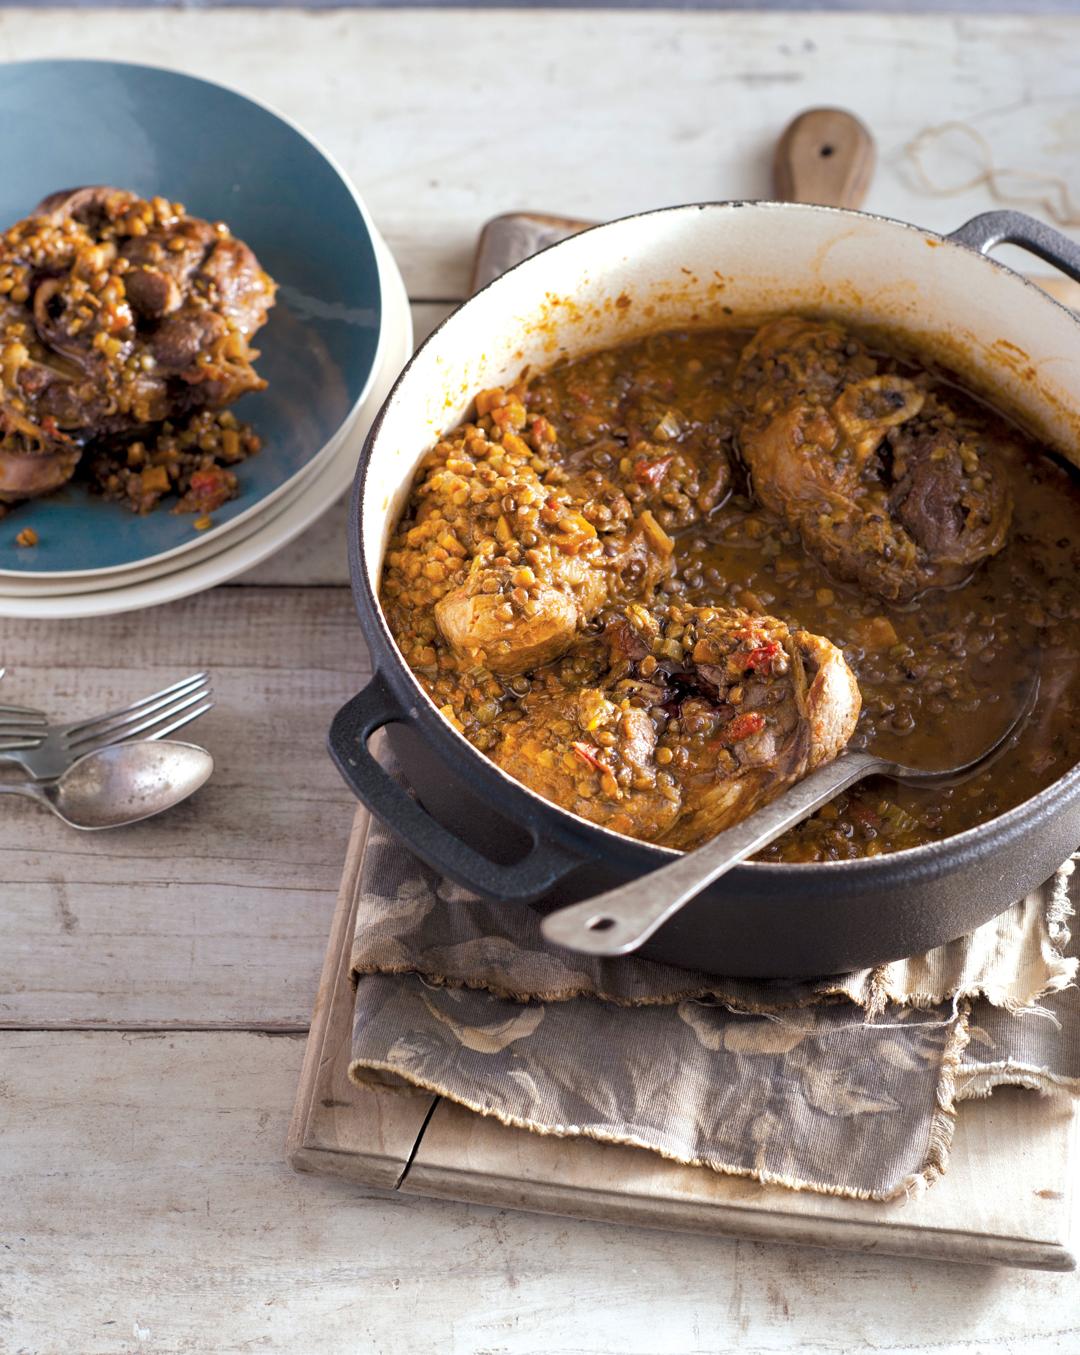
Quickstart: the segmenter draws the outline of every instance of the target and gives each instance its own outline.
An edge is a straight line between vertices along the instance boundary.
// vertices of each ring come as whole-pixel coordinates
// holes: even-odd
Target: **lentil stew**
[[[1011,717],[1014,691],[1036,662],[1043,673],[1039,707],[1008,755],[961,786],[927,791],[871,780],[842,795],[761,853],[763,860],[813,862],[872,856],[938,840],[992,818],[1049,785],[1080,759],[1079,489],[1074,475],[1008,420],[916,357],[828,322],[788,315],[760,327],[667,332],[559,365],[507,389],[480,392],[472,419],[446,435],[421,461],[408,505],[388,547],[380,598],[405,660],[439,708],[475,746],[538,793],[596,823],[663,845],[693,848],[850,744],[919,766],[944,766],[975,755]]]
[[[170,497],[177,511],[200,514],[195,526],[210,524],[206,515],[237,494],[235,466],[260,448],[258,436],[226,410],[242,395],[265,387],[252,366],[258,354],[249,344],[274,302],[275,285],[246,244],[232,236],[228,226],[189,216],[181,205],[159,196],[146,200],[119,188],[93,187],[52,194],[27,218],[0,234],[0,508],[55,491],[79,473],[101,494],[143,514]]]

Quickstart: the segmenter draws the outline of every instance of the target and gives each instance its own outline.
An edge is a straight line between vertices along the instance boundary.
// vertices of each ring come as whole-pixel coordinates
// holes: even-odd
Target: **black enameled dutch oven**
[[[478,752],[440,715],[402,660],[383,617],[376,593],[387,535],[403,508],[420,455],[466,415],[474,391],[513,380],[522,371],[666,327],[731,319],[747,323],[767,313],[795,309],[892,330],[1024,420],[1031,430],[1080,466],[1080,320],[1021,276],[985,255],[999,242],[1018,244],[1080,281],[1080,246],[1026,215],[1002,211],[979,216],[949,236],[863,213],[795,204],[719,203],[665,209],[600,226],[551,247],[502,276],[459,308],[423,345],[396,384],[373,427],[357,468],[349,530],[352,586],[375,677],[336,716],[329,736],[332,755],[353,792],[428,864],[481,896],[546,909],[602,891],[665,864],[675,853],[595,826],[528,791]],[[877,858],[821,864],[745,864],[697,898],[652,938],[641,954],[673,964],[740,976],[799,977],[870,965],[929,949],[987,921],[1050,875],[1080,841],[1080,768],[1074,768],[1048,789],[1005,815],[941,842]],[[368,749],[369,736],[383,727],[415,799],[384,771]]]

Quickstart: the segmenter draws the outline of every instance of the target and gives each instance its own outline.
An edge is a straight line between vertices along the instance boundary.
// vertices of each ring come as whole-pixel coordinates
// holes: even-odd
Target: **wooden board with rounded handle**
[[[773,165],[773,186],[777,200],[856,209],[861,206],[869,189],[876,163],[876,150],[873,137],[865,125],[851,112],[839,108],[822,107],[810,109],[796,116],[787,126],[776,144]],[[1062,304],[1080,311],[1080,283],[1061,276],[1036,276],[1031,279]]]
[[[870,186],[876,162],[875,143],[868,129],[855,115],[842,109],[821,107],[800,113],[787,127],[776,144],[773,166],[774,191],[778,200],[855,209],[860,207]]]
[[[856,115],[842,108],[823,107],[804,110],[789,123],[777,141],[773,162],[773,188],[777,200],[856,209],[862,204],[870,186],[876,163],[876,147],[871,133]],[[529,212],[513,212],[493,218],[483,227],[475,256],[471,291],[477,290],[526,257],[596,223],[591,221]],[[1080,311],[1080,284],[1060,276],[1036,276],[1031,279],[1062,304]]]

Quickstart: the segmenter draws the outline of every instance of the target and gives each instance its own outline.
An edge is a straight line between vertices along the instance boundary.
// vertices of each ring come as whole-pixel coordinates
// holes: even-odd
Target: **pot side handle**
[[[1051,264],[1076,281],[1080,281],[1080,247],[1060,231],[1037,219],[1017,211],[1002,210],[984,213],[975,217],[944,238],[986,254],[999,244],[1006,243],[1018,246]]]
[[[532,848],[523,859],[510,865],[496,863],[467,845],[432,818],[395,777],[382,766],[368,749],[369,738],[383,726],[409,718],[377,672],[369,685],[336,712],[327,741],[332,760],[358,799],[390,828],[429,866],[476,893],[498,901],[527,904],[540,898],[581,861],[547,841],[543,843],[531,825],[523,825],[532,837]]]

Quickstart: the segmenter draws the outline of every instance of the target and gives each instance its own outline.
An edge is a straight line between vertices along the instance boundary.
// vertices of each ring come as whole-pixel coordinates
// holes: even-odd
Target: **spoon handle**
[[[543,919],[540,930],[548,941],[591,956],[615,957],[635,950],[664,923],[705,888],[850,785],[889,763],[868,753],[850,753],[810,773],[769,804],[727,830],[722,831],[703,846],[658,869],[614,890],[556,911]]]
[[[54,808],[41,784],[29,781],[6,781],[0,783],[0,794],[14,794],[35,800],[50,809]]]

